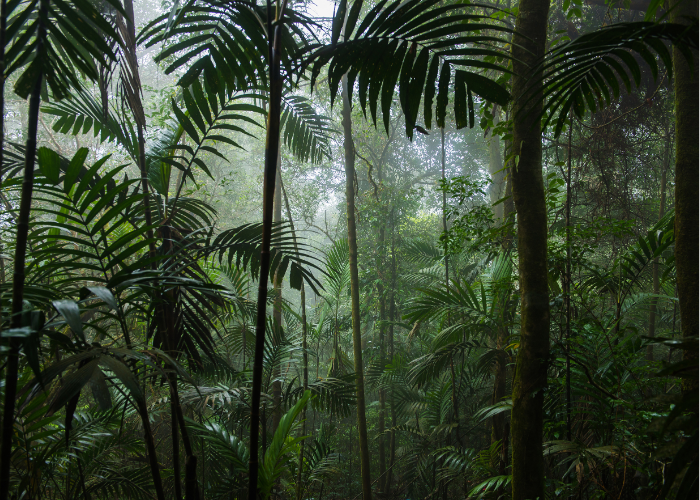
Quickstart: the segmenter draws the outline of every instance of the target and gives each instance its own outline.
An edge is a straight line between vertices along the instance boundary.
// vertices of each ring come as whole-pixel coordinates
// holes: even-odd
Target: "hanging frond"
[[[325,158],[330,160],[330,139],[329,134],[333,131],[330,118],[317,113],[310,100],[306,97],[293,95],[288,92],[282,94],[282,113],[280,127],[284,143],[301,162],[311,161],[313,163],[319,163]]]
[[[98,66],[107,67],[110,60],[116,60],[114,42],[121,40],[113,25],[98,8],[90,2],[75,0],[39,0],[30,2],[8,2],[7,17],[8,22],[5,33],[7,47],[5,48],[4,79],[21,72],[15,81],[14,90],[19,96],[26,99],[34,87],[38,78],[42,78],[55,99],[61,99],[67,96],[71,88],[80,88],[83,82],[80,76],[95,82],[99,77]],[[120,2],[113,0],[107,0],[109,7],[123,12]]]
[[[310,286],[315,293],[319,293],[319,289],[323,288],[320,281],[310,270],[314,269],[325,275],[324,270],[317,265],[318,259],[311,251],[311,247],[294,239],[287,223],[281,223],[273,226],[271,240],[272,253],[270,273],[270,280],[276,275],[284,276],[289,267],[289,281],[292,288],[299,290],[303,281]],[[260,249],[262,238],[262,224],[247,224],[242,226],[221,232],[206,246],[206,253],[217,258],[220,263],[226,262],[229,266],[234,265],[243,269],[249,269],[254,276],[258,274],[259,269]]]
[[[313,408],[327,412],[342,418],[350,416],[356,403],[355,384],[355,374],[349,374],[341,377],[322,379],[308,383],[308,389],[314,397],[311,404]],[[288,405],[296,402],[302,395],[304,391],[302,387],[298,387],[289,393]]]
[[[486,14],[474,14],[471,5],[457,4],[442,5],[440,0],[380,1],[358,22],[364,2],[341,0],[335,15],[331,42],[328,46],[312,45],[305,49],[303,66],[311,68],[311,85],[312,89],[323,68],[328,64],[328,81],[330,86],[332,103],[337,94],[342,77],[347,73],[350,92],[358,85],[360,105],[366,116],[367,107],[376,126],[378,102],[380,103],[385,129],[389,132],[390,112],[396,85],[399,87],[399,100],[405,117],[406,135],[412,139],[422,100],[425,125],[429,130],[432,126],[433,104],[437,91],[435,110],[437,127],[444,127],[451,82],[454,86],[454,111],[457,128],[474,125],[475,119],[474,95],[503,106],[509,101],[509,94],[500,84],[472,70],[485,69],[501,74],[505,71],[502,65],[487,61],[488,57],[500,59],[508,58],[505,39],[483,34],[487,30],[506,34],[512,31]],[[341,27],[344,33],[341,41]]]
[[[692,50],[698,50],[698,22],[696,18],[689,26],[671,23],[635,22],[616,24],[604,27],[554,48],[534,71],[543,71],[544,86],[543,129],[551,123],[555,124],[555,136],[559,135],[567,122],[570,109],[580,120],[587,111],[595,112],[608,106],[620,96],[620,82],[628,93],[632,92],[632,83],[637,86],[641,85],[642,70],[635,56],[640,56],[649,67],[655,80],[659,75],[658,57],[671,78],[673,68],[672,57],[665,43],[669,42],[681,52],[692,66],[693,60]]]

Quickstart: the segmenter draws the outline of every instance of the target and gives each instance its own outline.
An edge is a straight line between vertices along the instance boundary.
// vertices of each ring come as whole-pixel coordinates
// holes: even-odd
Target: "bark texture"
[[[698,55],[695,51],[693,67],[690,66],[680,51],[674,47],[673,55],[675,103],[676,152],[675,173],[675,256],[681,323],[681,331],[684,338],[697,337],[699,332],[698,259],[698,204],[699,161],[698,152]],[[677,23],[689,24],[690,18],[698,18],[698,4],[696,0],[681,0],[672,11],[673,21]],[[697,379],[684,379],[684,391],[698,391]],[[688,350],[684,352],[687,359],[697,359],[698,352]]]
[[[514,500],[544,498],[544,462],[542,450],[544,388],[547,382],[547,361],[549,353],[549,299],[547,275],[547,219],[542,171],[542,152],[540,114],[542,107],[542,92],[539,88],[532,97],[533,85],[542,80],[541,73],[533,74],[531,69],[545,50],[549,0],[524,0],[520,3],[513,43],[514,73],[512,90],[514,95],[513,116],[513,151],[517,158],[513,165],[511,174],[513,178],[512,190],[518,222],[519,279],[521,298],[521,334],[513,384],[513,407],[511,421],[513,464],[512,496]]]

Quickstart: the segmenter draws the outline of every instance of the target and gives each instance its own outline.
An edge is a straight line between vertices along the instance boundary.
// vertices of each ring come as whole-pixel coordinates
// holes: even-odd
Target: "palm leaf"
[[[430,129],[432,124],[433,102],[437,88],[436,119],[437,127],[444,127],[449,85],[453,82],[455,91],[455,117],[458,128],[474,124],[474,93],[486,100],[506,106],[510,96],[503,86],[472,70],[488,69],[500,74],[506,70],[501,66],[486,60],[485,56],[508,58],[503,39],[482,34],[484,30],[506,33],[511,31],[488,15],[472,13],[474,8],[458,4],[440,6],[440,0],[381,1],[368,13],[356,29],[358,17],[363,5],[362,0],[356,0],[350,8],[343,41],[339,41],[348,0],[341,0],[334,21],[335,30],[330,45],[311,45],[305,49],[303,66],[311,68],[311,88],[322,70],[327,64],[332,103],[337,94],[341,79],[347,73],[350,92],[358,83],[360,104],[366,116],[368,106],[375,126],[377,117],[377,105],[380,104],[385,128],[389,132],[390,110],[396,86],[399,86],[399,100],[405,117],[406,135],[412,138],[422,100],[426,128]]]
[[[559,135],[565,126],[570,110],[581,119],[587,110],[594,112],[607,106],[620,95],[620,81],[629,94],[632,90],[632,83],[639,87],[641,80],[641,67],[632,54],[638,54],[651,69],[654,78],[658,77],[659,69],[655,53],[670,76],[673,69],[671,54],[665,43],[670,42],[682,52],[691,65],[693,60],[692,50],[698,48],[698,24],[696,19],[690,26],[668,23],[637,22],[616,24],[605,27],[554,48],[534,71],[543,71],[545,84],[544,91],[545,105],[543,109],[544,122],[543,128],[551,123],[555,123],[555,135]]]

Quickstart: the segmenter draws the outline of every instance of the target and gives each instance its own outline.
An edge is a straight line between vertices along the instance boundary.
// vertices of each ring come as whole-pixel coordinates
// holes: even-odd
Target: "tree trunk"
[[[694,53],[693,67],[688,64],[680,50],[673,47],[673,64],[676,124],[676,184],[675,193],[676,273],[678,281],[678,302],[680,309],[682,337],[686,338],[698,336],[698,167],[698,53]],[[691,18],[698,19],[698,3],[694,0],[681,0],[672,11],[673,22],[685,24],[689,24]],[[698,387],[697,379],[684,378],[683,383],[683,391],[697,391]],[[685,350],[684,359],[697,359],[698,353],[693,350]]]
[[[385,252],[386,220],[384,216],[383,196],[377,194],[378,209],[380,214],[379,219],[379,233],[377,267],[378,275],[377,291],[379,296],[380,313],[379,317],[380,321],[379,336],[379,357],[382,368],[386,365],[386,352],[385,339],[386,329],[385,324],[387,311],[386,310],[386,291],[384,285]],[[378,445],[379,477],[378,481],[379,491],[384,495],[386,484],[386,443],[384,434],[386,422],[386,394],[384,388],[379,388],[378,437]],[[383,179],[382,170],[382,166],[380,163],[377,169],[379,185],[382,186]]]
[[[300,299],[302,331],[303,369],[303,383],[304,393],[308,388],[308,355],[306,303],[305,290],[304,284],[302,282],[300,293]],[[298,247],[297,238],[289,202],[286,191],[284,188],[280,169],[279,173],[279,181],[285,204],[288,218],[292,234],[295,251],[298,253]],[[302,485],[302,474],[304,454],[304,448],[305,440],[301,440],[298,463],[296,491],[297,500],[302,500],[302,496],[304,489]],[[301,422],[302,426],[300,436],[306,436],[306,406],[302,409]]]
[[[666,194],[667,174],[670,158],[671,135],[670,130],[666,130],[666,142],[661,175],[659,216],[659,220],[665,215]],[[649,322],[648,337],[655,337],[656,316],[657,310],[658,300],[655,296],[651,301],[649,315]],[[654,295],[658,295],[660,291],[659,264],[659,259],[655,258],[652,264],[652,269],[653,291]],[[654,360],[654,352],[653,345],[648,345],[646,351],[646,358],[649,362]]]
[[[273,324],[276,331],[273,337],[273,342],[277,343],[281,340],[282,324],[282,276],[275,272],[273,283],[274,294],[273,315]],[[280,379],[280,366],[279,364],[273,368],[273,381],[272,385],[273,403],[272,428],[272,435],[274,435],[278,427],[281,417],[282,385]],[[276,183],[274,197],[273,223],[278,224],[282,222],[282,205],[281,182],[281,143],[278,152],[277,173],[278,179]]]
[[[248,500],[256,500],[258,495],[257,483],[258,477],[259,449],[260,407],[266,321],[267,283],[269,279],[270,263],[270,250],[275,182],[279,149],[282,81],[280,72],[281,40],[282,36],[280,24],[278,20],[270,48],[270,103],[268,115],[263,190],[263,230],[261,248],[260,273],[258,287],[255,350],[253,365],[253,380],[251,392],[250,451],[248,478]],[[268,33],[272,33],[272,21],[268,19]]]
[[[37,144],[37,133],[43,74],[40,70],[36,77],[29,101],[29,116],[23,178],[17,227],[15,254],[13,266],[12,311],[11,324],[12,328],[21,328],[23,324],[23,305],[25,281],[25,266],[33,188],[34,172]],[[5,379],[5,397],[3,406],[2,441],[0,449],[0,500],[8,500],[12,449],[19,360],[21,345],[17,338],[10,338],[6,364],[7,368]],[[36,50],[37,57],[44,57],[43,51],[46,40],[46,26],[42,20],[46,18],[48,7],[48,0],[41,0],[39,4],[39,21]],[[0,126],[4,126],[4,121]]]
[[[503,152],[499,149],[498,153],[504,155],[499,161],[495,161],[493,147],[496,138],[492,137],[492,142],[490,146],[490,168],[492,172],[492,182],[495,189],[491,191],[492,203],[503,197],[507,197],[504,202],[493,208],[495,218],[497,223],[507,223],[513,215],[515,210],[512,198],[512,178],[509,167],[504,168],[503,164],[508,165],[508,156],[510,152],[510,141],[506,141]],[[501,317],[497,333],[496,344],[498,355],[495,370],[492,404],[496,404],[505,398],[507,391],[508,360],[505,348],[509,334],[507,325],[510,321],[509,301],[512,291],[510,284],[504,294],[500,313]],[[496,465],[499,471],[499,475],[505,475],[508,455],[508,438],[509,428],[506,414],[500,412],[492,417],[491,443],[500,442],[501,451]],[[512,244],[511,231],[507,229],[502,242],[502,252],[509,254]],[[500,121],[500,112],[495,109],[494,118],[494,125]],[[501,178],[496,169],[503,169]]]
[[[571,266],[572,258],[571,247],[572,243],[571,238],[571,219],[572,187],[571,183],[572,165],[572,149],[573,119],[569,125],[568,136],[567,167],[566,193],[566,265],[564,283],[564,294],[566,321],[566,330],[565,334],[566,350],[565,383],[566,401],[565,405],[566,419],[566,434],[568,442],[572,440],[571,407],[571,376],[570,355],[571,317],[572,310],[571,307],[571,293],[572,273]]]
[[[365,404],[364,381],[360,316],[360,308],[357,239],[355,216],[355,191],[354,187],[355,171],[354,163],[355,157],[354,145],[352,138],[351,113],[347,85],[347,76],[342,79],[343,106],[342,110],[344,139],[346,188],[347,216],[350,274],[351,284],[352,318],[354,365],[356,377],[357,417],[360,456],[362,491],[363,500],[371,500],[371,486]]]
[[[521,295],[521,339],[517,357],[513,387],[513,407],[511,421],[513,464],[512,496],[514,500],[544,498],[544,462],[542,450],[544,389],[547,383],[547,370],[549,351],[549,299],[547,275],[547,217],[542,169],[542,153],[540,115],[542,107],[542,89],[537,89],[530,100],[533,82],[541,82],[541,72],[533,75],[530,68],[544,55],[549,7],[549,0],[521,0],[512,48],[514,73],[513,80],[513,152],[518,156],[512,168],[513,183],[512,188],[518,223],[519,280]]]
[[[488,133],[489,157],[489,172],[491,179],[491,184],[489,190],[490,200],[494,215],[494,219],[497,225],[502,223],[504,219],[504,204],[492,205],[505,196],[506,178],[506,173],[503,167],[503,161],[500,137],[497,135],[493,135],[491,129]],[[493,113],[493,123],[494,127],[500,123],[500,109],[494,104]]]
[[[698,260],[698,184],[699,180],[698,123],[698,52],[694,52],[694,61],[691,67],[685,59],[680,51],[674,46],[673,55],[675,103],[676,156],[675,189],[675,256],[680,310],[681,328],[683,338],[697,337],[699,333]],[[681,0],[672,11],[673,21],[677,23],[689,24],[691,18],[698,19],[698,4],[696,0]],[[698,391],[697,379],[683,378],[683,391]],[[684,350],[685,359],[697,359],[699,353],[694,350]]]
[[[393,322],[395,321],[396,311],[395,298],[396,300],[396,264],[395,251],[394,230],[395,226],[394,211],[392,208],[391,227],[391,248],[392,270],[391,287],[389,307],[389,322],[390,320],[388,339],[388,352],[389,358],[393,363],[394,355],[394,327]],[[391,422],[391,428],[389,444],[389,467],[385,484],[385,497],[391,499],[392,497],[392,483],[393,469],[395,462],[395,451],[396,447],[395,432],[395,428],[397,424],[397,418],[394,403],[394,391],[392,386],[390,394]]]

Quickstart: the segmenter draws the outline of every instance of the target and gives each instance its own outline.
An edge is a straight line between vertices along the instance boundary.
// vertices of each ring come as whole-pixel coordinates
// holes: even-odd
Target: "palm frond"
[[[698,48],[698,24],[697,19],[688,26],[670,23],[636,22],[616,24],[604,27],[553,49],[535,71],[543,71],[545,84],[544,93],[546,103],[543,109],[544,122],[543,129],[551,123],[555,123],[555,136],[560,134],[568,119],[570,109],[580,120],[587,110],[594,112],[607,106],[620,96],[620,81],[629,94],[632,90],[632,83],[640,86],[642,73],[639,63],[633,54],[640,56],[649,67],[654,78],[658,78],[659,70],[657,55],[670,77],[673,69],[672,59],[666,42],[670,42],[681,51],[688,61],[693,64],[692,50]]]
[[[399,100],[405,117],[406,135],[412,138],[422,100],[426,129],[432,126],[433,102],[437,91],[437,99],[435,107],[437,127],[444,127],[450,82],[454,84],[454,109],[457,128],[474,125],[474,94],[501,105],[507,105],[510,96],[503,86],[480,74],[467,70],[476,68],[490,70],[502,75],[504,67],[489,61],[484,57],[508,58],[503,39],[482,34],[484,30],[506,33],[511,31],[504,25],[485,14],[474,14],[470,7],[459,4],[440,5],[439,0],[381,1],[369,11],[358,26],[359,17],[364,1],[358,0],[348,7],[348,0],[341,0],[333,22],[334,28],[330,45],[310,45],[305,51],[304,65],[311,68],[311,88],[322,70],[327,64],[332,103],[337,94],[341,79],[347,73],[350,92],[358,83],[360,104],[365,115],[368,105],[374,124],[377,118],[377,104],[380,103],[385,129],[389,131],[390,113],[396,84],[399,88]],[[343,41],[340,40],[341,28],[344,24]]]
[[[333,132],[330,118],[317,113],[309,99],[305,97],[291,94],[287,92],[282,95],[282,113],[280,126],[283,140],[286,145],[295,156],[303,162],[310,161],[317,164],[324,158],[330,159],[330,140],[329,133]]]

